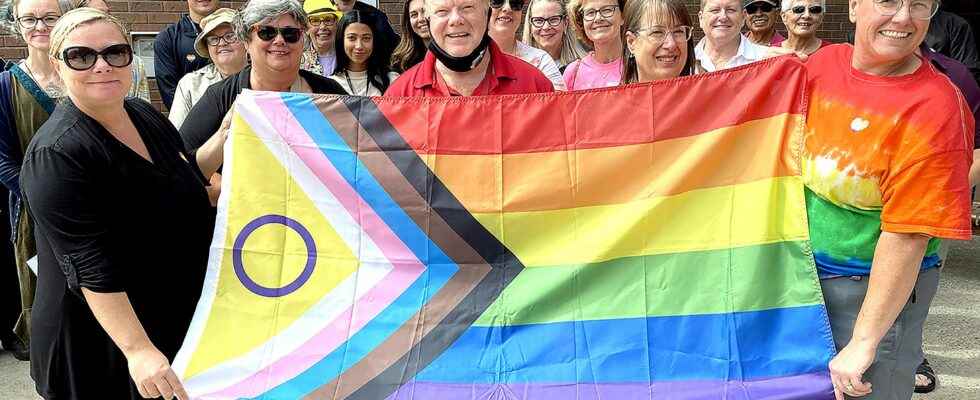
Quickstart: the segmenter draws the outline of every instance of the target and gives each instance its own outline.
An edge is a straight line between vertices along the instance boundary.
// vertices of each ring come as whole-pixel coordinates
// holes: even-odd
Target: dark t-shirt
[[[244,89],[250,89],[250,77],[251,67],[248,66],[238,73],[210,86],[205,92],[201,98],[188,113],[188,117],[180,127],[180,135],[187,150],[194,151],[204,144],[220,127],[225,116],[232,106],[239,93]],[[336,81],[305,70],[300,70],[299,75],[308,83],[315,94],[338,94],[347,95],[346,91]]]
[[[181,345],[202,288],[213,224],[212,212],[201,173],[184,152],[177,132],[165,117],[141,100],[127,99],[124,107],[137,129],[153,162],[149,162],[118,140],[69,101],[62,102],[38,132],[26,152],[21,178],[24,197],[35,221],[38,256],[38,284],[32,316],[31,373],[40,394],[47,399],[138,399],[139,395],[130,378],[125,357],[97,321],[83,297],[81,288],[102,293],[125,292],[152,343],[172,361]]]

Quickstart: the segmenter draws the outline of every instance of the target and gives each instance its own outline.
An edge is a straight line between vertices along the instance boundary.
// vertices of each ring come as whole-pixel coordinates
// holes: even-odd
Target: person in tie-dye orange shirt
[[[938,285],[938,238],[967,240],[971,238],[968,172],[972,162],[974,123],[972,113],[956,88],[928,62],[915,55],[938,5],[937,0],[850,0],[850,16],[856,24],[855,45],[831,45],[810,56],[807,65],[810,95],[803,160],[803,168],[811,241],[838,353],[828,366],[838,399],[844,394],[863,399],[909,399],[912,395],[915,369],[921,360],[922,325]]]

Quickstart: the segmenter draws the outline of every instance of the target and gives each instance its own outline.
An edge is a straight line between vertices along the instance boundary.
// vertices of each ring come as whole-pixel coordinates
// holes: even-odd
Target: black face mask
[[[461,72],[466,72],[471,70],[477,66],[482,60],[490,43],[491,39],[485,30],[483,38],[477,47],[468,55],[461,57],[455,57],[445,52],[442,48],[438,46],[435,40],[430,40],[428,48],[440,62],[452,71]]]

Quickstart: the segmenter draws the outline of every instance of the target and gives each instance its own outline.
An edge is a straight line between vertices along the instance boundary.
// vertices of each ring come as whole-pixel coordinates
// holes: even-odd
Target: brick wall
[[[186,0],[168,0],[166,1],[110,1],[110,6],[114,15],[126,22],[132,31],[161,31],[165,26],[178,20],[182,14],[187,12]],[[844,41],[848,31],[853,30],[853,26],[847,19],[847,0],[827,0],[827,14],[818,33],[819,37],[836,42]],[[26,49],[20,38],[4,34],[0,39],[0,57],[10,60],[26,57]],[[980,7],[977,6],[978,0],[948,0],[944,3],[952,4],[950,9],[971,18],[980,19]],[[379,0],[380,8],[388,15],[392,25],[399,29],[402,13],[402,0]],[[154,105],[160,107],[159,96],[156,90],[155,82],[150,83]],[[694,17],[698,8],[698,0],[685,0],[688,4],[690,11]],[[245,2],[222,2],[224,7],[240,8]],[[780,22],[779,30],[785,32]]]

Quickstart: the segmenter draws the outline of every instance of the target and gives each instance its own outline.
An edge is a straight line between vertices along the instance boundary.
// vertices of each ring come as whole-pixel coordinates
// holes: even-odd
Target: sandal
[[[923,359],[923,362],[917,367],[916,371],[916,375],[922,375],[929,379],[930,383],[928,385],[922,386],[916,385],[914,389],[915,393],[929,393],[935,390],[938,382],[934,371],[926,359]]]

